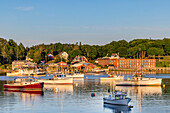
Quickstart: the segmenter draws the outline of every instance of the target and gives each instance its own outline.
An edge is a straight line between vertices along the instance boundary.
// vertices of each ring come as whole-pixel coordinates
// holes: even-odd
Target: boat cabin
[[[66,75],[64,74],[57,74],[53,77],[66,77]]]
[[[127,95],[121,92],[115,92],[112,97],[112,98],[117,100],[118,99],[125,99]]]
[[[13,80],[15,81],[13,82],[37,82],[37,80],[33,78],[18,78]]]

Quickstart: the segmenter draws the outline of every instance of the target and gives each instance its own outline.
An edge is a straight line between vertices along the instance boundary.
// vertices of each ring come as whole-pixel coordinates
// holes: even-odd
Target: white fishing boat
[[[66,77],[73,78],[84,78],[84,74],[82,74],[78,72],[74,72],[73,74],[66,74]]]
[[[126,98],[127,95],[125,93],[119,92],[114,92],[114,94],[113,95],[109,95],[109,97],[105,97],[103,98],[104,104],[108,104],[119,105],[128,105],[128,103],[132,100],[130,98]]]
[[[116,85],[119,86],[160,86],[162,82],[162,79],[158,78],[160,79],[154,78],[149,78],[143,77],[145,76],[141,73],[135,73],[134,78],[129,80],[121,81],[117,82]]]
[[[110,77],[102,77],[99,79],[104,80],[124,80],[124,76],[112,75],[108,76]]]
[[[34,70],[22,69],[18,69],[20,70],[13,71],[9,73],[6,74],[6,76],[35,76],[33,77],[40,76],[46,76],[46,72],[44,71]]]
[[[52,77],[54,78],[46,79],[40,79],[37,81],[44,82],[44,84],[73,84],[73,78],[69,78],[65,76],[67,75],[64,74],[57,74]]]

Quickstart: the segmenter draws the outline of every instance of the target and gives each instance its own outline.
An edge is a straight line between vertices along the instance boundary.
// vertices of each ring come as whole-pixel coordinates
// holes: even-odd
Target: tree
[[[71,59],[75,58],[77,56],[82,54],[82,52],[81,51],[76,49],[76,50],[71,51],[70,55],[69,55]]]
[[[127,50],[129,58],[130,57],[132,57],[133,55],[134,59],[137,52],[138,52],[138,48],[136,47],[132,47]]]
[[[42,59],[41,58],[41,54],[39,50],[38,49],[35,53],[34,51],[34,59],[33,57],[34,61],[34,62],[39,63]]]
[[[62,58],[61,57],[59,54],[55,56],[55,62],[60,62],[61,61],[66,62],[66,60]]]
[[[21,42],[18,47],[19,47],[19,59],[21,60],[25,59],[25,50],[26,52],[25,48]]]
[[[163,39],[165,45],[164,46],[165,53],[168,55],[170,55],[170,39],[166,38]]]
[[[154,55],[152,56],[159,55],[163,55],[164,54],[164,50],[159,48],[152,47],[148,49],[147,52],[148,55]]]
[[[119,42],[118,40],[119,46],[120,47],[124,47],[128,48],[129,47],[129,43],[125,40],[120,40]]]
[[[126,57],[127,55],[127,48],[125,47],[120,47],[119,50],[119,56],[122,57]]]
[[[9,59],[8,49],[7,45],[5,45],[2,50],[3,62],[4,63],[8,63],[8,59],[9,61],[8,57]]]
[[[14,42],[15,41],[11,39],[10,38],[8,42],[10,46],[15,47],[18,45],[16,44],[18,43]]]
[[[31,49],[27,52],[27,57],[31,58],[32,60],[34,57],[34,51],[35,50]]]
[[[12,47],[10,47],[9,52],[9,57],[10,55],[9,59],[10,57],[9,61],[10,59],[9,63],[13,63],[11,62],[16,59],[15,54],[14,48]]]

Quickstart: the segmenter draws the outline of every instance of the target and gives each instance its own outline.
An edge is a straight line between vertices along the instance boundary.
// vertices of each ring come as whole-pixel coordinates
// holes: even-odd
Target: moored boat
[[[99,79],[104,80],[124,80],[124,76],[112,75],[108,76],[110,77],[102,77]]]
[[[116,86],[160,86],[162,82],[162,79],[150,78],[146,78],[142,77],[142,78],[134,80],[130,80],[120,81],[116,83]]]
[[[121,81],[117,82],[116,85],[119,86],[160,86],[162,82],[162,79],[158,78],[160,79],[154,78],[146,78],[144,74],[141,72],[137,72],[134,74],[134,78],[129,80]]]
[[[73,84],[73,78],[69,78],[65,76],[67,75],[63,74],[57,74],[52,77],[54,78],[46,79],[41,79],[37,80],[40,82],[44,82],[44,84]]]
[[[127,95],[125,93],[119,92],[114,92],[114,94],[113,95],[109,95],[109,97],[105,97],[103,98],[104,104],[108,104],[119,105],[128,105],[128,103],[132,100],[130,98],[126,98]]]
[[[84,78],[84,74],[82,74],[78,72],[74,72],[73,74],[67,74],[66,77],[73,78]]]
[[[38,82],[37,80],[30,78],[24,78],[26,79],[21,79],[21,81],[17,83],[8,84],[4,84],[4,90],[7,91],[11,91],[26,92],[42,92],[43,90],[44,83],[42,82]]]

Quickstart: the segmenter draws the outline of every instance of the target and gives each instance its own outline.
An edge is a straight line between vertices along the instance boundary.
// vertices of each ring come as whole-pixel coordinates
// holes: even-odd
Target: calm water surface
[[[74,81],[74,85],[45,85],[45,89],[43,94],[33,94],[17,92],[7,92],[3,91],[3,84],[7,82],[5,80],[14,78],[7,78],[4,76],[0,76],[0,113],[31,113],[29,112],[36,113],[51,113],[53,112],[62,113],[116,113],[124,112],[135,113],[139,112],[146,113],[166,113],[170,112],[170,75],[156,75],[163,78],[163,84],[165,84],[165,88],[161,87],[147,87],[149,86],[141,87],[131,87],[115,86],[115,81],[101,81],[98,78],[92,79],[88,76],[88,79],[78,80]],[[103,104],[103,97],[108,95],[108,89],[112,90],[122,91],[126,91],[128,95],[132,100],[129,104],[134,107],[130,109],[125,106],[113,106]],[[95,93],[95,97],[91,97],[91,93]]]

